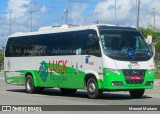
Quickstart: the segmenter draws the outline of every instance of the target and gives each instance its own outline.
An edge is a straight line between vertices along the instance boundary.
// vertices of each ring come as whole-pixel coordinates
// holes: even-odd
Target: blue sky
[[[41,27],[46,26],[59,25],[64,24],[64,18],[65,20],[64,11],[66,4],[66,0],[0,0],[0,34],[0,45],[4,45],[6,41],[7,36],[10,34],[9,31],[9,23],[10,23],[9,19],[9,14],[1,12],[12,12],[12,33],[19,32],[29,32],[31,29],[31,15],[30,11],[35,11],[35,13],[33,13],[33,31],[37,30]],[[116,0],[69,0],[69,23],[72,24],[77,24],[84,25],[93,24],[98,19],[99,23],[103,23],[114,24],[115,22],[114,7],[115,9],[114,1]],[[136,4],[136,0],[117,0],[117,23],[121,25],[127,26],[136,27],[136,17],[137,11]],[[145,27],[147,27],[149,23],[153,25],[153,18],[152,9],[155,8],[156,10],[156,27],[160,29],[160,14],[159,10],[160,6],[160,0],[141,0],[140,26]]]

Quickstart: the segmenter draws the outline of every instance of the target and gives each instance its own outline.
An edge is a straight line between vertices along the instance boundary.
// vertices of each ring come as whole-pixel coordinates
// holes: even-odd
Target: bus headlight
[[[149,70],[148,73],[149,75],[153,73],[152,72],[155,70],[153,69]]]
[[[116,69],[111,69],[107,68],[107,70],[114,73],[118,75],[120,75],[120,72]]]

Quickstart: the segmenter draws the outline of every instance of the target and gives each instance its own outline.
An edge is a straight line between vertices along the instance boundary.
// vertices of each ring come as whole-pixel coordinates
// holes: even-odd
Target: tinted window
[[[100,31],[102,46],[103,44],[104,53],[109,57],[113,59],[124,61],[145,61],[150,59],[152,55],[151,54],[150,50],[145,41],[143,37],[139,32],[135,30],[136,31],[119,30],[102,30]]]
[[[72,38],[73,34],[71,31],[70,33],[66,33],[48,34],[40,35],[26,36],[14,38],[9,38],[6,49],[6,57],[12,57],[29,56],[46,56],[63,55],[70,55],[71,53],[72,52],[68,51],[72,49]]]
[[[74,54],[78,55],[81,55],[85,53],[86,42],[87,38],[87,31],[83,31],[81,32],[76,32],[73,36],[73,48],[72,48],[74,53],[72,54],[76,55]]]
[[[100,49],[99,42],[95,42],[95,41],[88,38],[88,34],[93,34],[97,36],[97,34],[95,30],[85,30],[81,31],[73,32],[69,32],[50,34],[35,35],[29,36],[25,36],[13,38],[9,38],[6,49],[5,56],[8,57],[12,57],[31,56],[49,56],[68,55],[79,55],[86,54],[98,56],[100,55]]]
[[[97,32],[94,30],[89,30],[88,32],[88,36],[86,46],[86,48],[87,52],[86,50],[87,53],[85,54],[97,56],[101,56],[101,52],[100,48],[99,41],[94,39],[95,38],[89,38],[89,35],[91,35],[98,38],[97,36]]]
[[[63,33],[61,34],[53,34],[49,36],[48,43],[46,43],[47,47],[47,55],[51,56],[58,55],[70,55],[73,53],[71,52],[72,46],[72,39],[73,33]]]

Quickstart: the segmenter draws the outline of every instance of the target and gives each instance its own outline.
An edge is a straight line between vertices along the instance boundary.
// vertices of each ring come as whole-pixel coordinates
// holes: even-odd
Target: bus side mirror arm
[[[153,58],[155,58],[155,56],[156,50],[154,45],[152,45],[152,46]]]

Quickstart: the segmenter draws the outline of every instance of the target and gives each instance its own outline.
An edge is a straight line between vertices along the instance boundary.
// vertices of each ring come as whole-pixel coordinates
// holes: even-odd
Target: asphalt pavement
[[[154,89],[147,89],[143,97],[138,99],[135,99],[131,98],[128,92],[105,92],[102,97],[101,99],[89,99],[86,92],[83,90],[78,90],[74,95],[70,96],[65,96],[61,94],[60,90],[55,88],[51,89],[46,89],[43,94],[28,94],[25,92],[25,88],[22,86],[18,86],[6,84],[3,77],[3,73],[0,73],[0,105],[160,105],[160,80],[155,80],[155,84]],[[110,114],[115,113],[123,113],[125,112],[121,112],[115,111],[117,112],[109,112]],[[60,112],[67,114],[71,112]],[[150,112],[148,112],[141,112],[146,114]],[[88,111],[84,113],[92,113]],[[98,112],[100,113],[104,113],[106,114],[106,112]],[[98,113],[94,111],[93,113],[96,114]],[[153,114],[159,112],[152,112]],[[57,114],[60,113],[58,110]],[[75,112],[78,113],[82,113],[80,112]],[[133,112],[128,112],[131,113],[135,113]],[[51,113],[53,112],[49,112],[47,113]]]

